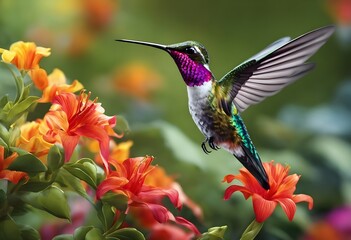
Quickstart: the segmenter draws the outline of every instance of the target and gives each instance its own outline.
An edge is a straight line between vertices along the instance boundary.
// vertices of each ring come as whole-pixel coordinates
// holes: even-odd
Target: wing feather
[[[267,47],[257,54],[252,57],[229,72],[220,80],[216,84],[216,93],[224,99],[224,109],[229,116],[231,112],[233,102],[239,112],[242,112],[251,105],[261,102],[267,97],[275,94],[285,87],[303,76],[313,69],[314,63],[305,63],[328,39],[334,31],[334,26],[327,26],[322,28],[312,31],[292,40],[287,37],[278,40]]]

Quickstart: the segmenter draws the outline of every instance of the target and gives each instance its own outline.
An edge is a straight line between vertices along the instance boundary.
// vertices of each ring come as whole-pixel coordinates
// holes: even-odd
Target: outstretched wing
[[[314,63],[304,63],[309,58],[324,44],[334,31],[334,26],[327,26],[322,28],[312,31],[292,40],[287,37],[279,40],[273,43],[263,50],[229,72],[220,80],[216,84],[215,89],[216,93],[221,99],[220,104],[225,112],[230,115],[232,111],[232,103],[234,103],[239,112],[242,112],[251,105],[258,103],[267,97],[275,94],[288,85],[304,75],[314,67]]]

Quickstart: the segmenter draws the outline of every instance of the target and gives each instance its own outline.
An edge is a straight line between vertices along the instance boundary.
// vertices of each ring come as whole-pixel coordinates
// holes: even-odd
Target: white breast
[[[209,123],[203,120],[206,118],[206,113],[205,115],[204,109],[208,108],[208,97],[211,92],[212,85],[212,81],[207,81],[209,82],[205,82],[202,86],[187,87],[189,103],[189,111],[195,123],[201,132],[207,137],[208,137],[212,134],[209,132],[209,126],[206,125]]]

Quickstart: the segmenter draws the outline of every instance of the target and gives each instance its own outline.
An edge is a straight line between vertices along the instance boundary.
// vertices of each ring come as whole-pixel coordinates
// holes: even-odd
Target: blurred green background
[[[180,0],[176,1],[96,0],[30,0],[0,0],[0,48],[7,48],[15,41],[34,41],[40,46],[51,48],[52,55],[40,63],[49,73],[55,68],[60,68],[70,80],[78,79],[92,95],[98,97],[108,115],[119,115],[118,127],[125,132],[125,137],[117,141],[134,140],[131,156],[154,155],[157,163],[162,166],[181,183],[186,193],[204,209],[204,221],[194,220],[202,231],[212,226],[228,225],[227,239],[236,239],[254,218],[251,203],[237,193],[228,201],[223,201],[223,192],[228,185],[221,183],[223,176],[230,173],[236,174],[241,166],[231,155],[222,150],[207,155],[203,153],[200,146],[203,138],[188,113],[186,88],[172,59],[166,53],[150,48],[113,41],[119,37],[168,44],[194,39],[205,45],[210,55],[210,68],[218,78],[277,39],[286,36],[296,37],[313,29],[332,24],[337,25],[337,31],[327,43],[311,60],[317,63],[317,68],[302,79],[261,103],[246,110],[242,116],[263,161],[274,160],[291,166],[291,173],[302,174],[296,193],[311,194],[316,204],[310,213],[305,205],[299,206],[294,221],[290,224],[279,208],[267,222],[258,239],[319,239],[307,237],[316,231],[322,232],[327,227],[316,224],[325,222],[335,230],[340,231],[328,217],[334,210],[351,204],[351,81],[351,4],[349,0],[276,1],[272,0],[252,1],[192,1]],[[14,86],[6,78],[2,68],[0,94],[11,93]],[[43,104],[29,118],[34,119],[42,117],[49,106]],[[183,214],[192,220],[191,212],[184,208]],[[347,216],[351,223],[351,215]]]

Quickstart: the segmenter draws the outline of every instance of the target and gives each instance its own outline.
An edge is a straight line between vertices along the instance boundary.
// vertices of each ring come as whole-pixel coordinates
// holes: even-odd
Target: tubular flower
[[[244,195],[245,199],[252,197],[253,207],[257,222],[263,222],[272,214],[278,202],[291,222],[296,211],[296,203],[304,201],[308,203],[308,208],[311,210],[313,206],[313,200],[310,196],[303,194],[294,195],[297,183],[300,177],[297,174],[289,175],[288,174],[290,168],[288,166],[284,167],[280,163],[275,164],[272,160],[270,163],[262,163],[268,175],[269,179],[270,189],[268,190],[263,189],[251,174],[244,168],[240,169],[240,174],[236,175],[229,175],[225,176],[223,181],[229,183],[236,179],[242,182],[244,186],[237,185],[233,185],[227,188],[224,195],[225,200],[229,199],[234,192],[239,191]]]
[[[46,81],[45,87],[41,88],[40,88],[36,85],[37,87],[43,91],[42,97],[37,101],[44,103],[47,102],[51,102],[55,96],[56,95],[61,93],[68,92],[73,93],[83,89],[83,85],[77,80],[74,80],[70,85],[66,83],[68,81],[67,80],[63,72],[59,69],[54,69],[52,73],[51,74],[47,76],[45,72],[45,76],[41,77],[44,78],[43,81]],[[33,78],[34,83],[36,80],[39,84],[38,78]]]
[[[99,199],[106,193],[110,191],[127,196],[129,209],[141,209],[147,213],[152,213],[153,219],[160,223],[165,223],[170,220],[178,223],[190,229],[197,234],[199,233],[195,226],[191,223],[183,218],[174,216],[167,208],[162,205],[162,201],[166,196],[177,209],[181,209],[181,203],[179,198],[179,194],[175,189],[169,188],[165,189],[158,187],[147,185],[145,182],[146,177],[153,171],[154,167],[150,166],[153,159],[152,157],[129,158],[117,166],[118,171],[112,171],[102,183],[98,187],[96,193],[97,199]]]
[[[6,157],[5,156],[5,151],[4,147],[0,145],[0,179],[5,179],[15,184],[17,184],[20,180],[24,178],[27,182],[28,178],[28,177],[27,173],[19,171],[15,171],[7,170],[8,166],[17,158],[18,154],[16,153],[12,153],[10,156]]]
[[[37,119],[36,121],[28,122],[22,125],[20,129],[21,130],[21,134],[17,141],[16,146],[25,150],[33,154],[39,158],[44,161],[46,160],[46,156],[48,153],[51,147],[53,146],[54,142],[48,142],[45,138],[45,137],[40,131],[40,126],[43,122],[43,120],[41,119]]]
[[[109,136],[119,137],[112,129],[116,123],[116,116],[110,117],[105,115],[104,110],[98,102],[89,100],[90,94],[86,94],[83,92],[78,96],[71,93],[62,93],[54,97],[53,104],[48,113],[43,117],[48,130],[45,133],[47,139],[51,138],[56,139],[62,144],[65,152],[65,161],[69,161],[75,148],[78,143],[81,136],[83,136],[97,140],[99,142],[100,152],[103,159],[105,169],[109,173],[109,166],[107,161],[109,157]]]
[[[7,63],[11,63],[15,65],[19,70],[30,70],[39,68],[39,63],[42,58],[50,55],[50,48],[45,48],[36,46],[36,44],[32,42],[28,42],[18,41],[11,45],[9,50],[3,49],[0,48],[0,53],[2,53],[2,60]]]

